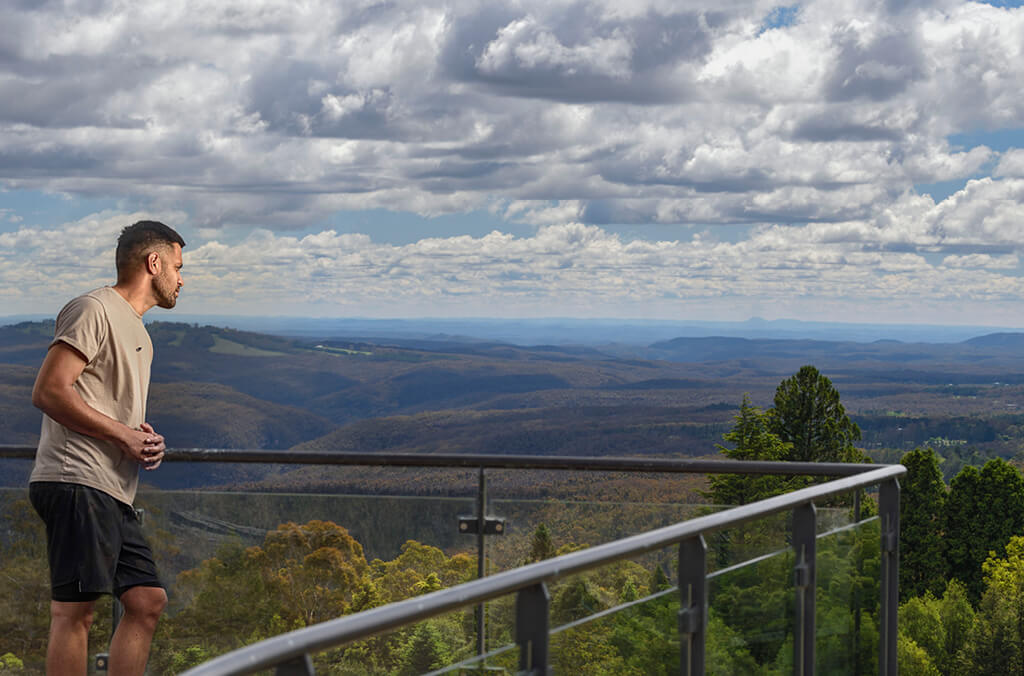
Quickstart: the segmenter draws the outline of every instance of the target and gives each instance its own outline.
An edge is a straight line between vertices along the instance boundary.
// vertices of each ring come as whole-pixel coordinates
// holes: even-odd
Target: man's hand
[[[156,433],[152,426],[144,421],[141,426],[142,431],[148,435],[142,450],[142,454],[143,458],[142,462],[144,467],[147,471],[157,469],[161,463],[166,449],[164,437]]]

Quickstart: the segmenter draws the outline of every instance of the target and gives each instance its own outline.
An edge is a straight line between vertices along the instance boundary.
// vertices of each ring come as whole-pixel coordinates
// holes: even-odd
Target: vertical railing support
[[[516,597],[516,642],[520,649],[519,673],[531,676],[548,676],[549,613],[550,597],[544,582],[520,590]]]
[[[679,546],[678,576],[681,599],[681,607],[678,620],[679,624],[681,659],[680,666],[682,676],[702,676],[705,672],[705,656],[707,613],[707,546],[702,534],[682,541]]]
[[[898,673],[897,658],[897,639],[899,591],[900,486],[896,478],[881,484],[879,488],[879,517],[881,525],[881,589],[879,627],[880,631],[879,644],[879,676],[894,676]]]
[[[816,510],[812,502],[793,509],[792,541],[795,552],[794,580],[796,596],[796,614],[794,632],[794,675],[807,676],[815,673],[816,596]]]
[[[477,513],[478,522],[477,537],[477,578],[481,579],[485,576],[486,565],[485,532],[487,517],[487,501],[485,468],[480,467],[478,478]],[[485,611],[486,607],[485,603],[479,603],[476,609],[477,654],[482,655],[486,652],[485,639],[486,624]]]
[[[275,671],[275,676],[314,676],[315,671],[311,656],[307,653],[289,660],[278,665]]]

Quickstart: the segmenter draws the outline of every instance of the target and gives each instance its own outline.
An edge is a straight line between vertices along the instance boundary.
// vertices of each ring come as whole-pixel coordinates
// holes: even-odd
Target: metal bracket
[[[800,588],[805,588],[809,586],[810,580],[810,567],[805,563],[801,563],[794,566],[794,586]]]
[[[680,634],[695,634],[703,628],[703,608],[696,606],[682,609],[678,612],[678,626]]]
[[[506,519],[503,517],[486,517],[484,525],[484,535],[504,535],[506,528]],[[475,516],[459,516],[459,532],[463,534],[479,534],[479,518]]]

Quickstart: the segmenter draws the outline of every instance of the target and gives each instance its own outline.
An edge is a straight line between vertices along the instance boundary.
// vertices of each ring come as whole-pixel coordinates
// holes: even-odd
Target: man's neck
[[[145,280],[133,281],[125,281],[119,280],[112,288],[124,298],[140,316],[156,305],[147,284],[141,282]]]

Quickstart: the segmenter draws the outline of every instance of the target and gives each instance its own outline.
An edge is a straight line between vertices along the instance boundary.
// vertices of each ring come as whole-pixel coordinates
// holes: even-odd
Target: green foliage
[[[451,643],[451,627],[440,620],[428,620],[417,625],[406,643],[401,649],[397,673],[401,676],[414,676],[438,669],[452,662],[453,650]]]
[[[1005,546],[1005,557],[991,556],[986,560],[983,566],[986,589],[978,607],[974,622],[964,649],[960,666],[969,669],[970,673],[985,674],[1007,674],[1024,672],[1024,537],[1014,536]]]
[[[774,660],[787,636],[790,626],[789,618],[794,613],[794,595],[791,583],[793,559],[791,551],[754,564],[737,569],[715,580],[716,588],[712,594],[712,608],[719,619],[744,638],[747,649],[759,665],[769,664]]]
[[[897,656],[900,672],[906,676],[941,676],[942,672],[937,669],[930,659],[926,650],[918,645],[915,641],[902,633],[900,633],[897,643]]]
[[[0,673],[19,671],[24,669],[24,662],[12,653],[8,652],[0,656]]]
[[[50,592],[44,529],[41,521],[26,499],[18,499],[1,505],[0,522],[5,528],[0,533],[4,540],[0,550],[0,653],[4,656],[0,662],[0,673],[16,671],[14,660],[31,662],[34,655],[39,662],[45,650],[48,633]]]
[[[342,527],[330,522],[314,520],[304,524],[286,523],[267,534],[261,546],[245,548],[237,542],[224,545],[215,556],[179,576],[173,596],[176,608],[161,623],[150,664],[157,673],[175,673],[231,649],[297,628],[467,581],[475,575],[475,561],[466,554],[445,555],[440,549],[408,540],[395,560],[366,562],[361,545]],[[393,634],[378,637],[317,656],[318,671],[349,674],[376,673],[423,673],[469,650],[473,630],[466,613],[454,613]]]
[[[901,482],[900,507],[900,556],[900,594],[903,599],[921,595],[928,591],[939,595],[947,575],[943,536],[946,495],[946,488],[939,469],[939,459],[932,448],[914,450],[904,455],[900,462],[909,470],[906,478]]]
[[[556,550],[552,541],[551,534],[546,524],[540,523],[535,530],[531,539],[530,548],[530,552],[525,563],[530,563],[539,561],[550,558],[556,555]]]
[[[706,664],[706,673],[710,676],[744,676],[759,672],[759,664],[751,654],[745,641],[740,633],[733,629],[720,619],[716,613],[709,613],[705,648]]]
[[[928,590],[924,596],[911,598],[899,607],[899,631],[901,638],[911,642],[913,647],[912,653],[923,652],[929,666],[935,665],[933,659],[945,653],[945,630],[940,613],[939,602]]]
[[[718,450],[728,458],[739,460],[778,461],[788,458],[792,448],[790,444],[784,442],[775,434],[769,430],[769,415],[752,405],[748,396],[744,394],[739,413],[735,418],[735,426],[722,438],[732,446],[717,445]],[[735,474],[712,475],[709,479],[710,490],[705,493],[715,505],[739,505],[763,499],[790,490],[791,481],[779,476]]]
[[[862,459],[861,453],[854,448],[853,443],[861,438],[860,428],[849,419],[841,403],[839,394],[830,381],[813,366],[808,365],[800,368],[794,376],[781,382],[776,391],[770,417],[769,429],[783,441],[791,445],[791,450],[785,459],[797,461],[842,462],[856,462]]]
[[[593,614],[602,609],[602,604],[597,591],[591,581],[585,576],[578,576],[559,588],[552,597],[550,611],[550,621],[552,626],[557,627]]]
[[[650,585],[651,590],[655,592],[664,590],[670,587],[671,584],[666,574],[661,566],[656,566],[652,574]]]
[[[679,673],[679,650],[677,628],[677,606],[670,597],[663,596],[619,612],[614,616],[613,625],[608,641],[622,657],[629,672],[645,675],[674,674]]]
[[[964,583],[972,600],[979,599],[983,590],[982,565],[992,551],[998,556],[1005,554],[1005,547],[1011,536],[1024,531],[1024,480],[1017,469],[1003,460],[994,459],[987,462],[980,472],[968,465],[951,482],[945,510],[945,541],[950,575]]]

